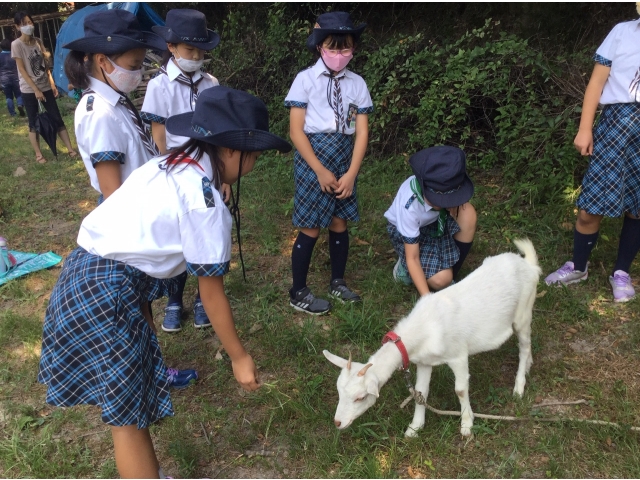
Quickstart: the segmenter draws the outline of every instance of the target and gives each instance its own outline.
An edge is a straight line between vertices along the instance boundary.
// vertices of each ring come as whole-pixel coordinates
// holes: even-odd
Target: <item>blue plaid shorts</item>
[[[174,414],[169,392],[169,385],[157,338],[149,326],[141,311],[141,303],[176,290],[172,282],[160,282],[137,269],[123,263],[90,254],[82,248],[77,248],[68,257],[52,293],[45,317],[38,381],[47,386],[46,402],[52,405],[68,407],[80,404],[96,405],[102,407],[102,420],[107,424],[115,426],[135,425],[144,429],[160,418]]]
[[[620,217],[623,213],[640,214],[640,104],[636,103],[606,105],[594,130],[594,146],[588,169],[583,179],[581,193],[577,201],[577,207],[589,213],[611,217]]]
[[[293,226],[307,228],[325,228],[329,226],[334,216],[349,221],[359,221],[358,207],[356,195],[357,185],[357,179],[354,184],[353,193],[348,199],[336,199],[334,194],[323,193],[315,173],[296,149],[294,156],[294,179],[295,187],[293,221]],[[353,136],[340,133],[307,134],[314,152],[321,163],[339,179],[347,172],[351,162],[353,147]]]
[[[437,273],[445,269],[450,268],[458,261],[460,253],[458,248],[452,236],[460,231],[460,227],[452,216],[448,215],[444,232],[442,236],[433,238],[430,234],[437,232],[437,221],[421,228],[419,238],[420,262],[426,278],[430,278]],[[405,244],[404,238],[394,225],[388,222],[387,225],[387,231],[394,249],[401,261],[403,267],[408,270],[406,259],[404,244]]]

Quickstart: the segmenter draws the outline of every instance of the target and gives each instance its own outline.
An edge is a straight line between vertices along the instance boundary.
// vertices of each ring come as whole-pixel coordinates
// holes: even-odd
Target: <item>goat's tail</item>
[[[524,259],[532,266],[536,268],[541,274],[541,270],[539,266],[536,252],[532,243],[528,238],[523,239],[514,239],[513,242],[520,252],[524,255]]]

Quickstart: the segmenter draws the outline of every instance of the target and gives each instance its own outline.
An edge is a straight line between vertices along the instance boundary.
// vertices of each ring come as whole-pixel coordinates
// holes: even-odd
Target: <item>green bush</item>
[[[543,53],[531,47],[526,39],[500,31],[499,22],[487,20],[484,26],[466,33],[455,40],[437,42],[422,35],[395,35],[379,39],[379,44],[362,44],[351,66],[366,79],[376,110],[370,119],[370,152],[374,157],[414,152],[425,147],[443,144],[455,145],[467,151],[470,168],[501,168],[508,181],[517,181],[519,191],[526,193],[530,201],[557,201],[557,195],[574,188],[586,164],[571,145],[577,129],[585,78],[577,73],[589,65],[589,58],[581,52],[567,59],[547,59]],[[222,83],[252,92],[264,100],[270,109],[272,129],[280,135],[288,134],[288,112],[283,106],[283,101],[296,74],[313,63],[312,55],[304,47],[311,25],[289,12],[284,3],[251,7],[265,10],[258,14],[239,4],[225,19],[220,47],[214,51],[214,72],[225,72]],[[255,19],[261,17],[267,20],[255,26]]]

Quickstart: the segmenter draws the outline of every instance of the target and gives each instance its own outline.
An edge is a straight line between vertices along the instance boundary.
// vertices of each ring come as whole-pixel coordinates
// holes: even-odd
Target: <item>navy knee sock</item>
[[[625,216],[623,222],[623,226],[621,231],[617,259],[614,267],[614,271],[619,270],[629,273],[632,263],[640,248],[640,219],[633,219]]]
[[[331,262],[332,277],[331,280],[340,279],[344,278],[348,256],[349,248],[349,237],[348,230],[339,233],[329,230],[329,250]]]
[[[317,241],[317,238],[310,237],[300,231],[295,241],[292,250],[291,258],[292,262],[293,286],[290,292],[291,298],[294,298],[295,293],[307,286],[306,284],[307,276],[311,260],[313,249]]]
[[[461,268],[461,267],[469,252],[474,241],[468,243],[460,242],[454,238],[454,241],[458,247],[460,252],[459,260],[454,265],[452,268],[453,270],[453,278],[455,279]]]
[[[583,234],[579,232],[574,227],[574,248],[573,257],[574,269],[584,272],[586,269],[588,260],[592,250],[597,242],[599,231],[592,234]]]
[[[183,301],[182,299],[187,277],[186,273],[180,276],[182,277],[178,281],[178,290],[172,295],[168,298],[167,306],[183,306]]]

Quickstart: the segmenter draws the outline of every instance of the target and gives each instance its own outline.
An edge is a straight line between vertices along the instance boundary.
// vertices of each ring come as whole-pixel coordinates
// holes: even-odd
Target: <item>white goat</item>
[[[533,362],[531,352],[531,321],[538,280],[541,273],[534,247],[528,239],[513,241],[525,257],[512,253],[506,253],[485,259],[482,265],[463,280],[435,294],[423,296],[408,315],[397,324],[393,331],[400,337],[408,353],[409,360],[417,365],[416,391],[421,392],[426,400],[433,365],[448,364],[455,376],[455,390],[461,405],[461,434],[469,437],[473,423],[473,414],[469,401],[469,382],[468,355],[498,349],[515,331],[519,342],[519,365],[513,394],[522,396],[526,382],[525,376]],[[344,359],[324,350],[324,354],[329,361],[342,369],[337,381],[339,401],[334,419],[335,425],[340,429],[346,428],[376,402],[380,389],[403,363],[401,351],[395,343],[387,342],[371,357],[366,365]],[[425,423],[425,406],[416,404],[413,420],[404,435],[413,438]]]

